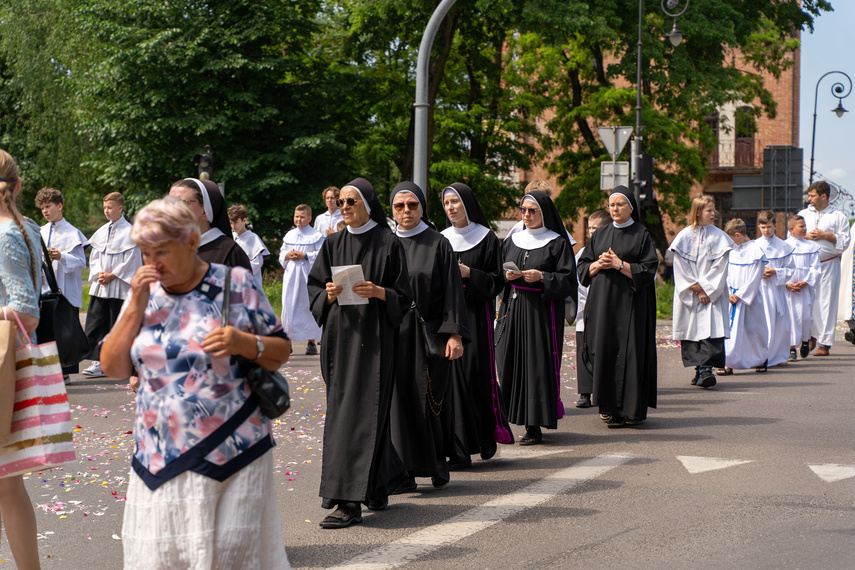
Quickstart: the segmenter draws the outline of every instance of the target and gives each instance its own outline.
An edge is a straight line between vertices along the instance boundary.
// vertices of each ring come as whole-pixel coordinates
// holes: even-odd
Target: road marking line
[[[690,474],[695,474],[703,472],[721,469],[752,462],[754,460],[735,460],[707,457],[685,456],[677,456],[677,458],[684,466]]]
[[[809,465],[809,468],[818,476],[826,482],[834,482],[853,477],[855,477],[855,466],[851,465],[829,464],[823,464],[821,465]]]
[[[604,455],[581,462],[572,467],[559,471],[524,488],[517,492],[497,498],[438,524],[424,529],[372,551],[356,557],[334,568],[357,570],[376,570],[393,568],[412,561],[441,547],[460,540],[487,528],[522,511],[545,502],[556,495],[602,475],[632,458],[627,455]]]

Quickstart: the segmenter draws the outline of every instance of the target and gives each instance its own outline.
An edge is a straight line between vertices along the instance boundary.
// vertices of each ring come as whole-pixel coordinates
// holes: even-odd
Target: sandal
[[[607,422],[611,419],[612,416],[608,414],[601,413],[599,416],[602,421]]]
[[[326,529],[332,529],[345,528],[353,524],[362,522],[361,510],[358,506],[355,508],[350,508],[341,506],[334,513],[324,518],[319,524],[320,527]]]
[[[734,370],[728,367],[726,367],[722,368],[716,369],[715,373],[720,376],[723,376],[732,375]]]
[[[535,430],[527,430],[525,434],[521,437],[520,444],[522,446],[527,446],[540,444],[542,441],[542,433],[540,429]]]
[[[755,367],[755,372],[758,373],[763,373],[767,372],[767,365],[768,361],[765,361],[762,365]]]

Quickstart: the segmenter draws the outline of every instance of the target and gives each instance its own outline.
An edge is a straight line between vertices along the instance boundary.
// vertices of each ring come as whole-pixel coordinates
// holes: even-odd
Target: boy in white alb
[[[295,227],[284,236],[279,258],[280,264],[284,267],[283,280],[282,307],[281,322],[284,330],[291,340],[308,340],[306,355],[317,355],[318,351],[314,340],[321,338],[321,330],[311,313],[307,287],[308,274],[317,256],[323,242],[325,235],[309,225],[311,218],[311,208],[304,203],[295,208],[294,219]]]
[[[768,263],[764,271],[761,292],[763,296],[768,330],[768,359],[767,366],[774,366],[788,361],[789,355],[791,328],[786,297],[786,285],[789,281],[794,270],[792,254],[794,247],[775,236],[776,216],[771,210],[758,213],[757,222],[761,235],[755,241],[763,251]]]
[[[243,250],[248,256],[254,277],[257,284],[262,288],[262,269],[265,258],[271,254],[260,237],[251,230],[247,228],[247,210],[245,206],[241,205],[234,205],[229,208],[227,212],[233,234],[233,239]]]
[[[87,313],[85,331],[91,346],[90,358],[94,361],[82,374],[88,377],[103,377],[99,359],[100,348],[99,343],[110,331],[118,318],[124,300],[130,289],[130,282],[138,268],[142,265],[141,254],[131,238],[132,225],[123,216],[124,196],[117,191],[106,195],[103,202],[105,215],[109,222],[98,229],[89,241],[91,246],[90,261],[90,302]]]
[[[715,372],[720,375],[731,375],[734,369],[744,369],[757,368],[756,372],[765,372],[766,368],[768,332],[766,322],[763,297],[760,291],[765,267],[767,262],[763,252],[757,244],[747,236],[745,222],[737,218],[729,221],[725,227],[725,231],[735,243],[728,255],[727,283],[730,307],[730,337],[725,341],[726,367]]]
[[[791,343],[789,361],[797,360],[796,349],[799,348],[801,357],[806,358],[809,352],[809,340],[811,336],[812,314],[815,295],[815,288],[820,275],[819,246],[805,239],[807,231],[804,219],[800,214],[789,217],[788,226],[790,237],[785,241],[794,247],[793,258],[795,268],[792,276],[786,285],[788,306],[791,323]]]
[[[48,223],[41,227],[41,236],[48,250],[58,287],[69,302],[78,309],[82,307],[82,271],[87,265],[85,250],[89,243],[83,234],[63,217],[64,198],[60,190],[49,188],[43,188],[37,194],[35,202]],[[76,374],[80,367],[76,364],[72,366],[63,367],[63,374],[66,384],[70,383],[69,374]],[[51,288],[44,278],[42,284],[42,292],[48,292]]]

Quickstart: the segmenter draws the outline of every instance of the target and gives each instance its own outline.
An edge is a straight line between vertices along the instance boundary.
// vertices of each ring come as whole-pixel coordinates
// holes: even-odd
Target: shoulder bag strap
[[[46,279],[50,289],[53,293],[60,293],[55,274],[50,257],[43,238],[40,237],[41,246],[43,255],[42,266]]]
[[[231,274],[231,267],[226,266],[226,272],[223,293],[222,313],[221,322],[221,326],[225,327],[229,324],[230,304]]]

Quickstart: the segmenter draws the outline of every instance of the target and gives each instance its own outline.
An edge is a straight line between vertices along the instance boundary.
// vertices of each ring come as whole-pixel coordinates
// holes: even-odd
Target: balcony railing
[[[756,138],[739,138],[734,141],[720,141],[718,146],[713,153],[709,155],[709,167],[713,169],[747,169],[762,168],[763,155],[761,142]]]

